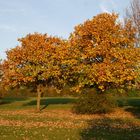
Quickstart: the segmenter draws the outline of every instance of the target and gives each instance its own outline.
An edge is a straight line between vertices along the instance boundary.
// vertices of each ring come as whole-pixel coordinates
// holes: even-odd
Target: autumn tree
[[[118,19],[118,15],[114,13],[110,14],[106,13],[102,13],[94,17],[90,20],[85,21],[83,24],[76,26],[74,31],[70,37],[70,43],[71,59],[75,60],[72,67],[73,71],[72,70],[74,77],[75,89],[77,92],[86,87],[94,87],[99,93],[103,93],[107,90],[114,87],[115,88],[122,86],[128,85],[130,86],[134,81],[137,76],[137,70],[140,56],[139,49],[134,46],[135,38],[135,29],[130,21],[129,21],[124,25],[120,23]]]
[[[139,47],[140,47],[140,0],[131,0],[130,6],[126,9],[125,20],[131,20],[136,29],[136,38],[137,38],[136,42],[136,46]]]
[[[37,92],[37,109],[39,112],[40,108],[40,99],[44,88],[43,87],[47,85],[52,85],[58,88],[62,85],[62,83],[61,76],[62,78],[61,69],[61,61],[63,58],[64,51],[65,49],[66,41],[63,40],[57,37],[52,37],[45,34],[33,33],[35,34],[28,34],[26,37],[19,39],[20,45],[8,51],[7,52],[7,58],[3,63],[3,68],[4,74],[3,79],[3,83],[5,87],[15,87],[24,85],[27,86],[31,86],[35,88]]]

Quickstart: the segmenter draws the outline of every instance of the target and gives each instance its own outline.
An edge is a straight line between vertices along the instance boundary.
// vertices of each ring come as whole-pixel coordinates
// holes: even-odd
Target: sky
[[[25,36],[29,33],[39,32],[40,33],[48,33],[49,35],[58,36],[66,39],[73,30],[75,26],[79,24],[84,22],[85,20],[90,19],[98,14],[102,12],[115,12],[120,14],[120,19],[122,19],[124,15],[125,11],[125,9],[129,6],[130,0],[0,0],[0,58],[5,59],[6,55],[5,51],[6,51],[17,46],[19,43],[17,39]]]

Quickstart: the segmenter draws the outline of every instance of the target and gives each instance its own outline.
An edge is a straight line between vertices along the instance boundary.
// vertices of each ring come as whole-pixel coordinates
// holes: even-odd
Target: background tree
[[[126,13],[125,20],[129,20],[128,19],[132,21],[134,26],[135,26],[136,30],[137,30],[136,35],[137,39],[136,44],[137,47],[140,47],[140,0],[131,0],[130,7],[126,9]]]
[[[2,70],[2,66],[1,62],[2,64],[2,59],[0,59],[0,99],[2,96],[2,91],[1,93],[2,89],[1,84],[3,72]]]
[[[0,82],[3,74],[2,69],[2,63],[1,65],[2,61],[0,58]]]
[[[124,26],[118,20],[118,15],[113,13],[114,14],[103,13],[93,17],[93,19],[85,21],[83,24],[76,26],[74,31],[70,37],[70,49],[72,52],[71,58],[76,60],[73,66],[73,72],[76,80],[77,77],[77,82],[75,88],[78,92],[82,88],[89,87],[93,87],[97,89],[101,93],[113,87],[118,87],[123,86],[127,84],[132,84],[134,80],[137,76],[137,68],[139,61],[139,55],[140,57],[139,48],[134,48],[135,38],[135,28],[133,28],[133,24],[128,20]]]
[[[3,79],[3,83],[5,87],[15,87],[24,85],[25,86],[30,86],[36,89],[37,93],[37,109],[39,112],[40,108],[40,98],[44,88],[43,87],[47,85],[52,85],[58,88],[62,85],[61,74],[61,61],[60,61],[63,57],[63,55],[65,47],[66,42],[57,37],[53,37],[46,35],[48,34],[42,34],[37,33],[33,34],[28,34],[26,37],[19,39],[20,45],[8,51],[7,52],[7,58],[3,63],[3,68],[4,74]]]

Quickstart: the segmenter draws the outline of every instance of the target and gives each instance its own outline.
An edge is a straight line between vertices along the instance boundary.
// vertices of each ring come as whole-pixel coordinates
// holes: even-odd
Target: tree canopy
[[[41,90],[44,85],[52,85],[57,88],[61,88],[65,85],[69,84],[75,90],[78,92],[83,88],[88,87],[94,87],[98,91],[102,92],[110,88],[114,87],[118,87],[133,84],[138,75],[139,64],[140,56],[140,50],[134,44],[136,40],[136,35],[135,37],[136,30],[133,26],[133,23],[129,20],[124,24],[120,23],[118,19],[118,15],[114,13],[110,14],[106,13],[102,13],[83,23],[75,27],[74,32],[70,36],[68,40],[64,40],[58,37],[53,37],[46,34],[38,34],[40,33],[29,34],[23,38],[19,39],[20,45],[8,51],[7,52],[7,58],[2,65],[4,74],[3,75],[2,82],[5,87],[14,87],[23,85],[30,86],[34,87],[37,91],[38,95],[37,109],[39,110],[40,101],[40,97],[42,92]]]
[[[67,42],[57,37],[52,37],[45,34],[33,33],[35,34],[28,34],[26,37],[19,39],[20,45],[8,51],[7,52],[7,60],[4,61],[3,66],[4,75],[3,78],[3,83],[5,87],[14,87],[23,85],[30,86],[31,86],[37,89],[37,92],[41,94],[41,90],[43,85],[54,85],[54,86],[59,88],[62,84],[61,75],[62,77],[61,70],[61,60],[63,60],[63,53]]]
[[[136,46],[139,47],[140,47],[140,0],[132,0],[130,3],[129,9],[128,7],[126,10],[126,15],[125,20],[131,20],[136,29],[136,40],[137,38],[136,42]]]
[[[60,39],[61,38],[53,37],[48,37],[50,36],[36,33],[34,34],[30,34],[23,38],[19,39],[21,45],[17,46],[17,47],[7,51],[7,60],[4,61],[4,71],[5,73],[3,81],[6,85],[14,87],[18,85],[35,84],[40,84],[43,82],[48,83],[56,81],[54,80],[59,80],[60,72],[59,63],[61,62],[57,60],[63,57],[57,53],[62,53],[59,51],[55,51],[57,50],[61,50],[64,45],[65,45],[65,41]]]
[[[124,25],[120,23],[118,19],[118,15],[113,13],[111,14],[106,13],[102,13],[94,17],[90,20],[85,21],[83,24],[76,26],[74,31],[70,37],[70,46],[72,53],[72,58],[75,58],[76,62],[73,66],[73,71],[77,77],[76,90],[79,91],[83,87],[94,87],[99,90],[102,91],[109,89],[111,87],[116,87],[124,85],[129,83],[134,80],[137,76],[137,69],[139,64],[139,60],[140,54],[139,48],[135,48],[134,44],[135,40],[135,29],[130,21],[129,21]]]

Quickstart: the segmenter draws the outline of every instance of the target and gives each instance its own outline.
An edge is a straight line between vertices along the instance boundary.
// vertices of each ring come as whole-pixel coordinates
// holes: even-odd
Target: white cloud
[[[10,15],[8,14],[12,15],[10,14],[14,15],[18,15],[16,14],[26,16],[26,12],[27,13],[25,9],[13,8],[3,8],[1,9],[0,10],[0,15],[4,16],[5,15]]]
[[[6,8],[8,9],[4,8],[6,9],[0,9],[0,12],[3,13],[9,13],[13,12],[11,13],[16,12],[25,12],[25,10],[23,9],[11,9],[13,8],[10,9]]]
[[[108,0],[112,5],[114,9],[117,5],[114,1],[115,0]]]
[[[106,6],[104,5],[100,5],[100,7],[101,11],[106,13],[110,13],[110,12]]]
[[[101,0],[101,1],[100,5],[99,5],[102,12],[103,12],[111,13],[113,10],[114,12],[114,10],[117,6],[117,4],[113,1],[115,0]]]
[[[6,25],[0,25],[0,31],[5,31],[12,32],[16,32],[16,28],[12,26]]]

